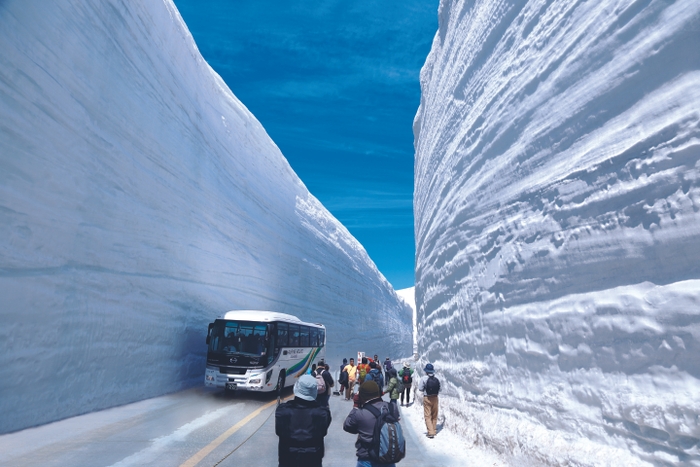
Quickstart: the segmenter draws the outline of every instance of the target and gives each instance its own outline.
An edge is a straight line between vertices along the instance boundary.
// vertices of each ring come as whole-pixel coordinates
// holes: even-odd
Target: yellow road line
[[[257,409],[223,433],[208,445],[203,448],[179,467],[193,467],[196,465],[209,454],[220,445],[228,438],[266,409],[277,403],[277,401],[275,400]],[[285,400],[290,398],[292,396],[288,396]]]

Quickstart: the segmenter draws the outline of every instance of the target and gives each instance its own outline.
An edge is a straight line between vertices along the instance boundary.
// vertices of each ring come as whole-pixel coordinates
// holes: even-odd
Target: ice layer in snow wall
[[[360,245],[307,190],[261,126],[203,59],[172,1],[65,0],[46,2],[0,1],[0,344],[0,432],[6,432],[109,406],[153,396],[203,383],[206,324],[230,309],[266,309],[294,314],[307,321],[327,324],[329,358],[353,356],[359,350],[381,354],[410,353],[411,310],[396,295]]]
[[[575,1],[441,0],[438,32],[421,75],[422,102],[414,124],[415,141],[416,291],[419,354],[434,363],[447,382],[447,392],[474,439],[509,454],[526,456],[546,465],[700,465],[700,46],[700,1],[619,0]]]

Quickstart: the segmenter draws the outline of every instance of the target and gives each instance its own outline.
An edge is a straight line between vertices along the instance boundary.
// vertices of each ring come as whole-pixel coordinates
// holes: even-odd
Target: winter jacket
[[[414,371],[413,369],[409,368],[403,368],[398,372],[398,376],[403,382],[403,378],[404,372],[408,372],[412,379]],[[409,384],[404,382],[404,386],[408,386],[412,385],[412,380]]]
[[[353,408],[345,420],[343,426],[343,430],[349,433],[358,435],[355,445],[357,458],[360,460],[369,460],[369,456],[368,451],[371,446],[375,424],[377,419],[370,411],[363,408]],[[380,399],[376,399],[368,402],[377,409],[381,411],[383,407],[395,414],[395,404],[390,404]]]
[[[276,410],[275,417],[275,431],[279,439],[278,452],[279,464],[292,467],[313,466],[321,466],[324,455],[324,439],[331,421],[331,414],[329,408],[320,406],[316,401],[307,401],[297,397],[290,401],[279,405]]]
[[[398,378],[395,376],[390,376],[390,377],[387,389],[387,393],[389,393],[390,397],[390,399],[398,400],[400,396],[400,394],[398,388],[398,383],[399,385]]]
[[[384,379],[381,373],[377,368],[372,368],[367,374],[365,378],[365,382],[368,381],[375,381],[379,387],[380,391],[382,391],[384,386]]]
[[[329,371],[324,369],[321,373],[322,378],[323,377],[327,389],[330,393],[332,387],[334,386],[334,381]]]

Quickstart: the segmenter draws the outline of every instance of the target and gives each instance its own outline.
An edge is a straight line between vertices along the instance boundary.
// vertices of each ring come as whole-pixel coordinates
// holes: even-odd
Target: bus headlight
[[[215,379],[214,375],[207,374],[205,377],[205,380],[208,381],[214,381]]]
[[[261,378],[254,378],[249,380],[249,384],[253,385],[257,385],[261,383]]]

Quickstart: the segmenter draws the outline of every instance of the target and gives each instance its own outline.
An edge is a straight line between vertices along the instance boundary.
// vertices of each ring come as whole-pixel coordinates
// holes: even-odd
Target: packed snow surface
[[[264,130],[203,59],[172,1],[65,0],[46,2],[0,1],[0,319],[0,433],[6,432],[203,383],[206,324],[231,309],[264,309],[295,314],[303,320],[327,324],[329,358],[352,354],[371,341],[374,352],[412,351],[403,336],[410,332],[412,310],[399,299],[358,242],[307,190]]]
[[[451,414],[446,420],[474,441],[539,465],[700,465],[700,1],[619,0],[573,1],[442,0],[439,9],[440,27],[421,75],[422,101],[415,123],[416,295],[419,351],[423,362],[432,361],[446,384],[442,405]]]

